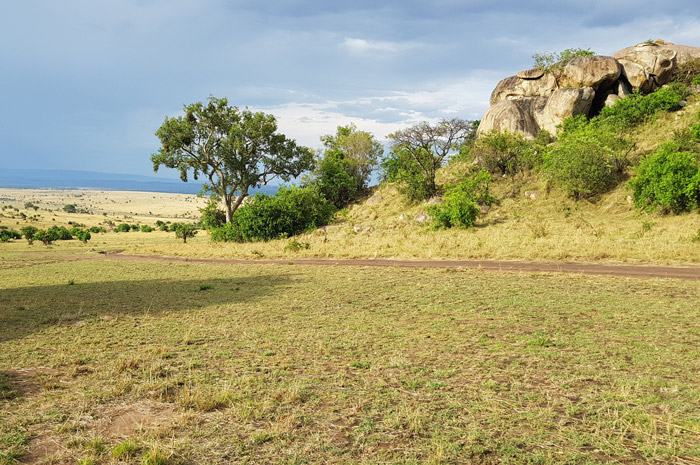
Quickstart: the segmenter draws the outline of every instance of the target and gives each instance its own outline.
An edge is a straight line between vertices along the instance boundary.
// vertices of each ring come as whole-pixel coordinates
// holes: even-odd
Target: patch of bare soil
[[[99,413],[99,418],[96,422],[95,428],[102,436],[110,438],[123,437],[127,437],[135,433],[151,429],[169,425],[175,413],[172,405],[170,404],[144,400],[128,404],[114,405],[109,406]]]

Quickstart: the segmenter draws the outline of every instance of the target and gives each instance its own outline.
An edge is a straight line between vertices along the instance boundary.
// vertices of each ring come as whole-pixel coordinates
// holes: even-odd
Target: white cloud
[[[399,53],[419,46],[417,43],[403,42],[377,41],[346,37],[343,42],[342,45],[351,51],[356,53],[375,52]]]

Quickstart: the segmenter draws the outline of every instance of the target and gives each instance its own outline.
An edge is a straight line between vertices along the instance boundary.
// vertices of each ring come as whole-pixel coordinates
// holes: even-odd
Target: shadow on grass
[[[162,279],[89,283],[71,282],[54,285],[5,289],[0,290],[0,342],[19,339],[54,325],[71,324],[90,318],[111,317],[119,315],[157,315],[164,312],[193,312],[202,307],[229,303],[236,304],[252,301],[278,292],[292,281],[301,285],[291,274],[271,274],[251,276],[238,276],[227,278]]]

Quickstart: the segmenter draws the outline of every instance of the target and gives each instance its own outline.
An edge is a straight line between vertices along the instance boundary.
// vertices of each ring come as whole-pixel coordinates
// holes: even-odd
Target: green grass
[[[563,275],[491,273],[461,270],[277,266],[235,266],[187,263],[83,262],[35,263],[0,270],[0,377],[15,397],[0,400],[0,458],[5,463],[37,453],[39,444],[56,444],[44,453],[44,462],[92,460],[96,463],[276,463],[452,463],[568,464],[669,462],[700,462],[700,359],[698,319],[700,315],[700,284],[691,282]],[[67,273],[76,284],[66,286]],[[212,287],[202,293],[202,282]]]

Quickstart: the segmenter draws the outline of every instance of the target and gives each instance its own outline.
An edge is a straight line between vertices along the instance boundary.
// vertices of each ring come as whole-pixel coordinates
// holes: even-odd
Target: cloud
[[[418,47],[418,44],[399,42],[379,41],[351,38],[346,37],[344,40],[342,45],[351,51],[360,53],[376,51],[382,52],[395,53],[403,52]]]

